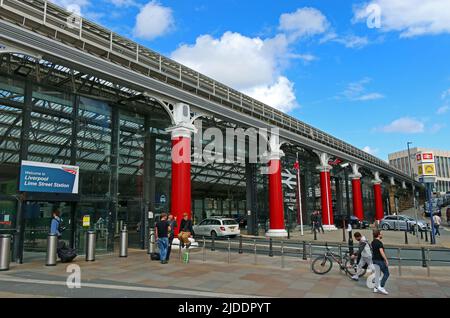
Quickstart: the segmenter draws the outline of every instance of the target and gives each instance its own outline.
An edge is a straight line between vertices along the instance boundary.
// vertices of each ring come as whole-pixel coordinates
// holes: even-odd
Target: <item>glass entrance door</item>
[[[71,208],[70,204],[65,202],[31,201],[26,201],[23,206],[25,226],[24,239],[24,250],[31,252],[46,252],[47,238],[50,229],[50,225],[52,217],[52,212],[57,209],[59,210],[62,221],[62,225],[66,228],[62,233],[62,239],[68,243],[70,239],[71,235],[70,216]]]

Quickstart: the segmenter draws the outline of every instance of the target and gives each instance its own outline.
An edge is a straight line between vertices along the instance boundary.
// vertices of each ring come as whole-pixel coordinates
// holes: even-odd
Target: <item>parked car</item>
[[[238,222],[232,218],[216,217],[211,217],[201,221],[198,225],[193,226],[194,235],[200,236],[223,237],[234,237],[240,235],[240,231]]]
[[[360,222],[361,224],[361,228],[364,229],[369,227],[370,225],[368,221],[364,220],[361,223],[359,220],[356,216],[352,215],[350,216],[350,220],[349,222],[349,217],[346,215],[337,215],[335,216],[334,217],[334,221],[335,225],[339,228],[342,228],[343,224],[343,219],[345,222],[345,227],[347,227],[350,221],[352,228],[356,229],[360,228]]]
[[[420,230],[425,230],[430,227],[428,223],[424,220],[420,220],[416,223],[415,219],[409,216],[401,215],[390,215],[384,217],[380,222],[379,226],[384,230],[403,230],[410,229],[418,224]]]

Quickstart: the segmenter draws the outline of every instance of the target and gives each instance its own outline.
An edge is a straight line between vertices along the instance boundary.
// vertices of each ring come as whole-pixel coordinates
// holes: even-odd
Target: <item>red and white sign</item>
[[[419,153],[416,155],[417,163],[434,163],[434,154],[431,152],[422,152],[424,153]]]

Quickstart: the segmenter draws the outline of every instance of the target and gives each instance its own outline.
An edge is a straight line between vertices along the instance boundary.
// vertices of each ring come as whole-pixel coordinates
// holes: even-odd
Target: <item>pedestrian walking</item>
[[[172,247],[172,243],[174,238],[174,233],[175,229],[177,226],[176,217],[174,217],[171,213],[168,217],[168,221],[170,228],[168,236],[168,246],[166,260],[169,261]]]
[[[180,232],[178,235],[178,237],[180,241],[181,247],[187,246],[185,248],[189,248],[191,244],[189,240],[193,232],[192,224],[192,220],[190,220],[188,214],[184,212],[180,225]]]
[[[434,235],[439,235],[440,237],[440,234],[439,229],[441,224],[441,220],[440,216],[436,214],[436,215],[433,216],[434,228]]]
[[[60,216],[60,211],[57,209],[55,209],[52,214],[52,217],[50,225],[50,234],[56,234],[59,241],[62,237],[62,233],[64,230],[64,228],[62,226],[62,220]]]
[[[311,234],[313,234],[313,233],[316,228],[316,224],[317,220],[316,211],[313,211],[311,214]]]
[[[374,293],[380,293],[386,295],[390,294],[386,291],[385,286],[386,282],[390,275],[388,267],[389,265],[387,257],[385,253],[384,245],[381,240],[382,238],[382,234],[380,230],[377,229],[373,231],[373,240],[371,245],[372,247],[372,258],[375,269],[375,282]],[[383,277],[380,281],[381,271],[383,273]]]
[[[168,243],[168,237],[170,229],[170,226],[168,221],[167,220],[167,214],[162,212],[160,221],[156,223],[155,228],[155,237],[157,241],[160,253],[160,258],[161,264],[166,264],[168,263],[166,259],[167,255]]]
[[[317,226],[319,231],[321,228],[322,234],[324,234],[324,230],[323,226],[322,217],[319,211],[315,212],[317,213]]]
[[[355,232],[354,235],[355,239],[359,242],[358,251],[351,256],[352,260],[353,259],[357,258],[357,269],[356,274],[351,279],[358,281],[360,273],[361,273],[363,268],[367,267],[370,272],[373,268],[372,253],[369,241],[363,236],[359,232]]]

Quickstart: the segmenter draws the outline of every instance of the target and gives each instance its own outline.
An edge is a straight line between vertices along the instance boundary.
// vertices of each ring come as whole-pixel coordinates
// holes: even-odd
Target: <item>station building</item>
[[[309,225],[311,212],[321,210],[325,227],[330,230],[335,229],[334,216],[353,215],[372,222],[394,211],[393,195],[410,202],[411,185],[409,176],[395,167],[351,145],[125,38],[85,19],[66,27],[72,15],[63,9],[46,1],[5,1],[0,6],[0,232],[14,234],[14,259],[20,259],[23,251],[44,251],[52,211],[59,208],[67,228],[62,236],[81,251],[84,247],[84,235],[87,229],[97,230],[97,251],[112,251],[122,223],[128,226],[131,246],[143,248],[148,244],[149,211],[155,216],[163,212],[170,212],[178,216],[185,212],[191,214],[195,224],[210,215],[247,218],[247,233],[283,236],[287,227],[294,229],[299,224],[301,216],[305,225]],[[248,158],[253,146],[247,137],[244,152],[237,151],[233,157],[246,160],[204,162],[177,163],[172,160],[173,149],[181,145],[185,155],[195,154],[210,143],[206,134],[193,133],[192,122],[200,118],[203,131],[212,128],[226,135],[227,129],[279,129],[279,135],[266,137],[273,147],[259,150],[269,151],[269,163],[250,162]],[[75,169],[78,174],[76,189],[73,193],[53,191],[21,191],[24,162],[59,165],[63,169]],[[279,166],[276,175],[260,173],[265,166]],[[296,182],[294,164],[299,158],[300,180]],[[229,146],[225,145],[215,153],[226,153]]]

